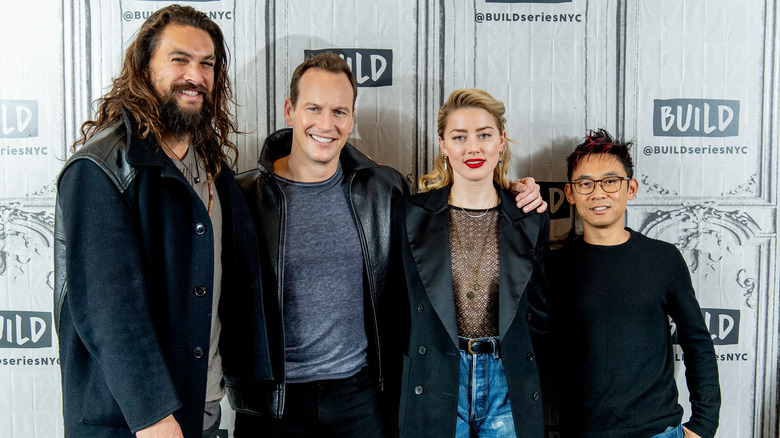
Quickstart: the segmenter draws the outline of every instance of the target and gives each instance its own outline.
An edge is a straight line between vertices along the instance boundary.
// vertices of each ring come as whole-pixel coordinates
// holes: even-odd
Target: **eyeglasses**
[[[633,178],[627,177],[609,177],[598,180],[595,180],[587,178],[583,178],[572,181],[569,182],[574,188],[576,192],[582,195],[587,195],[592,193],[595,189],[596,183],[600,184],[603,191],[607,193],[614,193],[620,190],[622,186],[622,182],[625,180],[630,180]]]

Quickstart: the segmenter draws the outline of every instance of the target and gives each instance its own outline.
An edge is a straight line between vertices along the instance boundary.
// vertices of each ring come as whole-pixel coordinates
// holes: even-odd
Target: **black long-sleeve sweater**
[[[558,373],[556,379],[560,385],[562,405],[560,421],[564,437],[628,437],[647,438],[681,423],[683,410],[678,403],[678,393],[674,378],[674,359],[669,317],[674,321],[679,343],[682,348],[692,411],[691,420],[684,425],[704,438],[712,438],[718,426],[720,396],[717,366],[713,344],[694,293],[686,263],[674,245],[646,237],[629,229],[631,236],[626,243],[614,246],[590,245],[580,238],[552,254],[549,267],[550,299],[554,348],[557,352]]]

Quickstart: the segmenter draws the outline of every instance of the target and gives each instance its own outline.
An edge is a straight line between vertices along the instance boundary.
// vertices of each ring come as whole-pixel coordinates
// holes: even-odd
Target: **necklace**
[[[468,287],[465,295],[468,300],[468,307],[472,308],[473,304],[473,300],[477,294],[482,290],[482,286],[479,281],[479,274],[481,270],[482,262],[487,246],[487,239],[483,239],[482,246],[477,261],[476,266],[472,266],[468,263],[467,250],[472,250],[475,246],[472,244],[464,245],[460,235],[456,219],[452,216],[451,220],[453,233],[455,235],[456,241],[465,265],[471,276],[472,283]],[[461,208],[464,213],[471,218],[475,218],[475,216],[469,215],[466,211]],[[481,217],[487,214],[487,210],[477,217]]]
[[[450,194],[450,199],[452,202],[452,204],[459,208],[468,216],[472,218],[480,218],[486,215],[489,210],[497,205],[498,197],[497,192],[494,191],[493,198],[489,207],[484,210],[481,214],[473,215],[469,213],[461,206],[457,202],[452,194]]]
[[[203,157],[204,162],[204,166],[206,170],[207,176],[209,195],[209,199],[207,209],[207,211],[210,218],[211,216],[213,204],[213,191],[212,178],[209,166],[208,161],[205,155]]]
[[[176,155],[167,143],[161,138],[162,143],[171,154],[179,161],[190,177],[196,184],[200,182],[200,178],[199,167],[197,161],[197,153],[195,156],[195,167],[197,174],[195,176],[188,166],[184,163],[183,159],[186,158],[187,154],[189,150],[185,153],[184,157],[180,158]]]

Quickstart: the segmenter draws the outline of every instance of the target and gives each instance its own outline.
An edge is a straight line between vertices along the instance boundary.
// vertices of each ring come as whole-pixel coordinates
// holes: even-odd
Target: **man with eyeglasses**
[[[629,151],[630,143],[615,140],[604,129],[591,132],[567,159],[569,183],[564,187],[567,200],[574,205],[582,221],[583,235],[551,254],[549,266],[551,324],[556,354],[557,372],[553,381],[560,385],[562,437],[654,437],[713,437],[718,425],[720,398],[717,366],[713,344],[694,293],[686,263],[678,250],[671,244],[649,238],[624,226],[627,202],[636,196],[639,184],[633,177],[633,166]],[[682,348],[692,413],[690,420],[682,425],[683,408],[678,404],[678,393],[674,375],[674,351],[669,317],[673,320],[678,343]]]

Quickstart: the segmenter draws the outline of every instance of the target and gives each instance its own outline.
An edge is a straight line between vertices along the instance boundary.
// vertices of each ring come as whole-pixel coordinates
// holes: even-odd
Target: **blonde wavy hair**
[[[452,92],[438,113],[438,133],[439,139],[443,138],[449,117],[455,110],[470,108],[484,109],[492,115],[495,121],[498,131],[503,135],[506,120],[504,116],[505,112],[505,107],[503,103],[497,100],[484,90],[478,89],[457,89]],[[453,181],[453,173],[452,166],[445,167],[445,159],[440,152],[435,159],[433,171],[423,176],[418,183],[418,192],[425,192],[441,188],[450,185]],[[510,185],[510,180],[507,175],[512,154],[506,144],[500,156],[500,163],[495,167],[492,180],[504,189],[508,189]],[[507,138],[507,144],[511,141]]]

